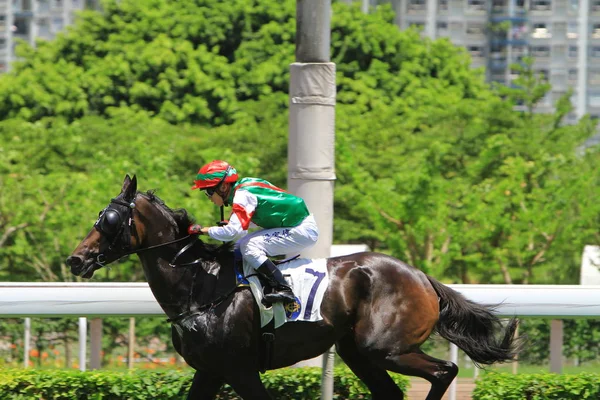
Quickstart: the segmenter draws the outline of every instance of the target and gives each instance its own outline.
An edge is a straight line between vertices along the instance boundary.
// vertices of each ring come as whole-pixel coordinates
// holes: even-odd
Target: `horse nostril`
[[[81,266],[83,264],[83,260],[82,257],[78,256],[69,256],[66,260],[66,264],[72,268],[76,268]]]

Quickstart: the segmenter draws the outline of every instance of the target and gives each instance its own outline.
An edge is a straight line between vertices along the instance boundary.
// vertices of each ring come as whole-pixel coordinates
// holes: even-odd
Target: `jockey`
[[[318,238],[318,230],[314,217],[309,212],[304,200],[285,191],[264,180],[248,177],[239,179],[236,169],[224,161],[216,160],[201,167],[198,173],[192,190],[197,189],[204,190],[209,199],[217,206],[232,206],[232,213],[227,224],[223,226],[203,227],[195,224],[188,228],[188,234],[208,234],[211,238],[222,241],[236,241],[245,263],[251,266],[265,277],[272,291],[263,297],[268,302],[295,302],[292,290],[285,280],[282,273],[268,257],[299,252],[314,245]],[[263,229],[247,234],[251,223]]]

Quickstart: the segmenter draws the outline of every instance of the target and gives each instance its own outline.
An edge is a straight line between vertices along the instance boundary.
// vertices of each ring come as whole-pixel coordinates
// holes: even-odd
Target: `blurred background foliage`
[[[87,11],[52,42],[39,41],[34,49],[22,43],[12,71],[0,77],[0,281],[74,281],[63,261],[93,225],[98,213],[119,190],[124,174],[137,174],[140,190],[154,189],[171,208],[186,208],[203,225],[219,220],[218,209],[189,188],[199,166],[216,158],[229,160],[243,176],[258,176],[286,187],[289,65],[295,58],[295,2],[291,0],[232,0],[227,2],[156,0],[108,0],[102,13]],[[430,41],[414,30],[400,31],[394,24],[391,6],[380,6],[367,16],[356,6],[334,2],[331,26],[331,59],[337,66],[336,169],[334,236],[335,243],[363,243],[413,264],[446,283],[578,283],[583,245],[600,243],[600,203],[597,198],[600,181],[600,149],[581,145],[596,132],[596,122],[585,116],[575,126],[561,123],[571,109],[568,93],[557,105],[555,114],[535,114],[535,105],[551,87],[532,72],[532,59],[517,67],[521,76],[513,89],[486,85],[482,71],[471,69],[468,53],[444,39]],[[129,257],[94,277],[98,281],[143,281],[137,257]]]

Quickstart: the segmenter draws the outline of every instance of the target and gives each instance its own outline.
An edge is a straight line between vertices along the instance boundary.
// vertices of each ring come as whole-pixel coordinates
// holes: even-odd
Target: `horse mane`
[[[179,235],[186,233],[189,226],[195,223],[195,219],[184,208],[172,209],[166,205],[164,201],[158,197],[155,193],[156,190],[148,190],[146,193],[138,192],[153,204],[156,205],[158,210],[176,227],[177,233]],[[210,244],[199,241],[203,243],[204,250],[214,256],[220,255],[222,253],[233,253],[233,242],[229,242],[219,245]]]

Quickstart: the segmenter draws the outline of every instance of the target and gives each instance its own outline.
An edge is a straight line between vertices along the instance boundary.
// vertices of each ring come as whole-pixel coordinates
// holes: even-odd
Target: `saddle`
[[[275,329],[287,322],[301,321],[312,322],[321,320],[320,306],[328,283],[327,263],[325,259],[307,259],[296,256],[280,260],[274,261],[292,288],[296,298],[295,302],[283,304],[282,303],[264,304],[263,299],[263,288],[270,286],[262,281],[262,274],[258,273],[251,267],[247,265],[243,265],[241,253],[235,248],[234,259],[234,269],[238,285],[249,287],[257,303],[260,314],[261,324],[261,370],[269,368],[271,356],[275,345]]]

